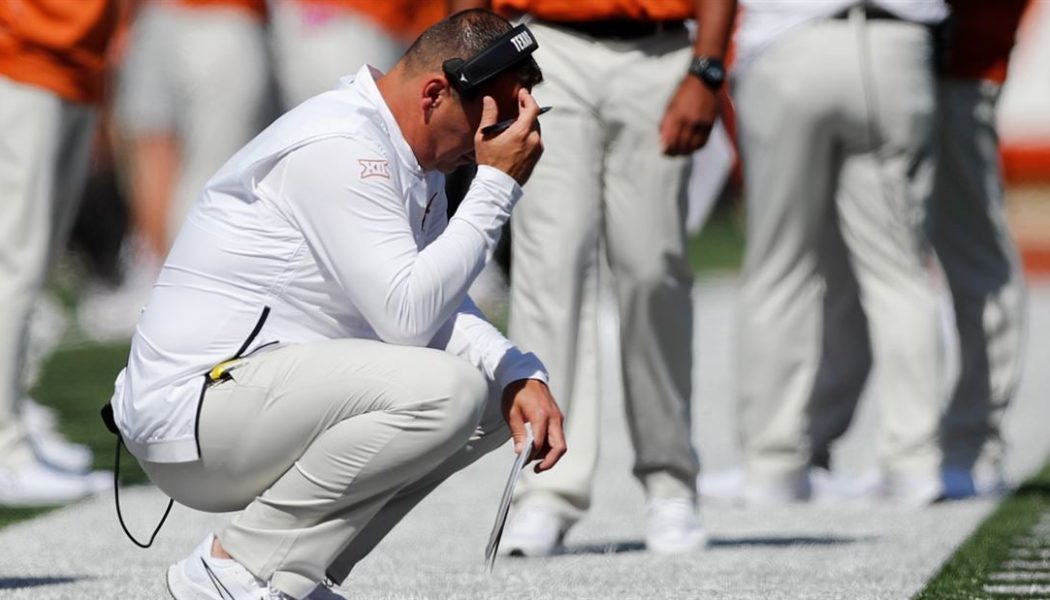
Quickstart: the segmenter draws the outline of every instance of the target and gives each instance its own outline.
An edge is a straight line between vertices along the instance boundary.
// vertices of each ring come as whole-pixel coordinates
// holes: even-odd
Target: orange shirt
[[[493,0],[493,9],[505,15],[514,16],[526,13],[544,20],[559,22],[574,22],[616,19],[623,19],[643,21],[684,20],[695,16],[694,0]]]
[[[1014,44],[1018,26],[1027,4],[1027,0],[949,0],[949,4],[957,20],[955,34],[951,44],[947,72],[952,77],[963,79],[982,79],[1001,83],[1005,80],[1009,56]]]
[[[193,7],[231,7],[241,9],[255,15],[262,20],[266,15],[266,0],[175,0],[181,4]]]
[[[325,5],[359,12],[382,27],[391,35],[406,42],[411,42],[428,27],[446,16],[447,8],[447,0],[298,0],[304,4]]]
[[[13,80],[47,89],[70,101],[90,103],[101,102],[107,47],[118,25],[119,12],[116,0],[0,0],[0,74]]]

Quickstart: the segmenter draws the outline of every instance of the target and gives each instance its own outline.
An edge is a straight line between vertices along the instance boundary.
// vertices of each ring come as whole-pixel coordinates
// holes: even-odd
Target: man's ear
[[[424,122],[429,124],[433,112],[441,103],[449,101],[449,83],[443,76],[433,76],[424,82],[420,99],[422,112],[424,118]]]

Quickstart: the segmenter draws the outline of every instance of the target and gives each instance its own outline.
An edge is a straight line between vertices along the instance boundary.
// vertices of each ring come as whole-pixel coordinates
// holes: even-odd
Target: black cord
[[[142,543],[131,534],[124,521],[120,505],[119,491],[120,487],[119,477],[120,469],[120,460],[121,450],[123,443],[122,437],[118,436],[117,440],[115,458],[114,481],[114,492],[115,506],[118,520],[126,536],[137,546],[144,549],[151,547],[159,532],[166,520],[173,506],[174,501],[170,499],[167,507],[156,528],[147,543]]]

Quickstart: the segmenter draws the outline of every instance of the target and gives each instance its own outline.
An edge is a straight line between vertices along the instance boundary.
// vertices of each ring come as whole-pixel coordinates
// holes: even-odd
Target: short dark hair
[[[423,32],[408,49],[403,58],[408,69],[415,72],[432,70],[441,71],[444,61],[453,58],[469,60],[479,54],[497,39],[512,29],[512,25],[504,18],[486,9],[469,9],[454,14],[433,25]],[[530,56],[506,71],[515,75],[519,84],[530,89],[543,80],[542,72],[534,59]]]

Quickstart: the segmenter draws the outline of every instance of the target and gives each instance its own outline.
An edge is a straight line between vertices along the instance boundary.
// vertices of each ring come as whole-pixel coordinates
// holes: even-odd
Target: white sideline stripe
[[[1024,595],[1050,594],[1050,585],[1042,585],[1035,584],[1031,585],[987,585],[983,586],[984,593],[997,594]]]
[[[1050,548],[1012,548],[1010,551],[1010,556],[1014,558],[1043,559],[1050,559]]]
[[[992,581],[1007,582],[1027,581],[1030,582],[1050,582],[1050,573],[1046,572],[1034,572],[1012,571],[1000,572],[990,574],[988,578]]]
[[[1006,569],[1029,570],[1050,571],[1050,560],[1025,560],[1016,559],[1005,561],[1001,566]]]
[[[1025,546],[1041,548],[1050,548],[1050,538],[1042,537],[1023,536],[1012,539],[1012,544],[1015,546]]]

